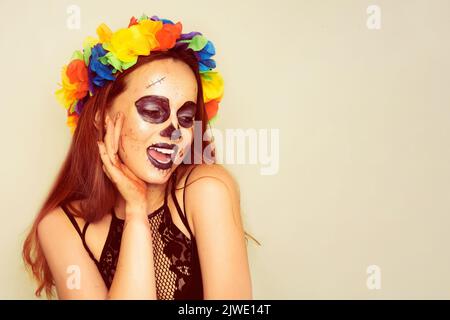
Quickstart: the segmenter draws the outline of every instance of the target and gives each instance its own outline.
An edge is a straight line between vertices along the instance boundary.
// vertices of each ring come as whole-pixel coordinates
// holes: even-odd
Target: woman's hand
[[[146,200],[147,184],[130,171],[128,167],[119,159],[118,152],[120,139],[120,135],[124,121],[124,116],[120,111],[116,115],[114,123],[107,114],[105,123],[106,129],[106,133],[104,137],[104,141],[97,141],[101,159],[103,163],[103,170],[108,177],[116,187],[124,199],[126,204],[126,215],[146,215],[147,210],[146,205]]]

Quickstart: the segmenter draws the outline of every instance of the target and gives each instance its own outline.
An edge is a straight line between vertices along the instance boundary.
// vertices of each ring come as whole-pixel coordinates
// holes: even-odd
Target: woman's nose
[[[181,131],[178,129],[175,129],[175,128],[171,122],[170,125],[161,131],[160,134],[162,137],[166,137],[171,139],[172,140],[177,140],[181,138]],[[179,124],[178,127],[179,128]]]

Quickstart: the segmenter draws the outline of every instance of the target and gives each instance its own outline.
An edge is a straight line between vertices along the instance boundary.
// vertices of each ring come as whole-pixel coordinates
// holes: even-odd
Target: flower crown
[[[182,26],[181,22],[175,23],[166,19],[160,19],[156,16],[149,17],[143,14],[139,19],[131,18],[128,27],[113,32],[103,22],[97,29],[98,39],[91,37],[87,37],[83,44],[83,50],[74,52],[69,64],[63,67],[61,88],[55,92],[58,101],[67,109],[67,124],[73,133],[86,100],[109,81],[115,81],[117,73],[127,69],[135,65],[139,56],[146,56],[155,51],[166,51],[172,48],[182,47],[193,50],[197,58],[203,91],[203,95],[207,117],[210,123],[216,120],[218,108],[223,95],[223,80],[219,72],[212,70],[217,66],[212,58],[215,54],[215,48],[212,42],[208,40],[199,32],[193,32],[182,34]]]

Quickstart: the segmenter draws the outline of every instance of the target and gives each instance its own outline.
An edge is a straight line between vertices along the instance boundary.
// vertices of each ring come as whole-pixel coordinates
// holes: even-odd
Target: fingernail
[[[116,119],[117,121],[120,117],[120,113],[119,111],[116,115]]]

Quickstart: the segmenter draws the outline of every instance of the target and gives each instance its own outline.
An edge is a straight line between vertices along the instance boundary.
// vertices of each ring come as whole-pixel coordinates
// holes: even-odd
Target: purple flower
[[[82,99],[78,100],[75,106],[75,112],[79,115],[81,115],[81,113],[84,107],[84,100],[86,99]]]

